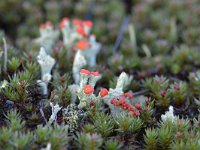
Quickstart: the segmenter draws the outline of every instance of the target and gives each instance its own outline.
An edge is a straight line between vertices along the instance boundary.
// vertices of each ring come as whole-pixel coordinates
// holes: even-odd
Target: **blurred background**
[[[120,21],[123,15],[124,10],[121,2],[117,0],[107,0],[109,1],[103,0],[27,0],[0,0],[0,29],[17,45],[24,40],[30,38],[34,38],[39,36],[39,31],[38,26],[47,20],[51,21],[55,26],[58,26],[59,22],[63,17],[67,17],[71,19],[75,18],[84,19],[92,19],[96,25],[94,29],[95,34],[99,37],[106,34],[106,36],[100,38],[101,41],[105,43],[108,42],[107,39],[113,39],[116,35]]]
[[[129,23],[134,27],[138,49],[140,49],[145,43],[151,51],[153,55],[159,53],[168,53],[172,50],[174,46],[178,46],[184,43],[195,48],[200,45],[200,27],[199,29],[200,21],[200,0],[130,0],[0,0],[0,26],[1,36],[6,33],[6,36],[12,44],[19,48],[23,49],[30,40],[39,36],[39,31],[38,26],[47,20],[51,21],[57,28],[59,23],[59,22],[63,17],[85,19],[94,21],[94,26],[93,33],[96,34],[97,38],[104,46],[113,47],[122,23],[127,14],[131,14],[130,21]],[[120,49],[133,49],[130,37],[130,29],[129,31],[127,25]]]

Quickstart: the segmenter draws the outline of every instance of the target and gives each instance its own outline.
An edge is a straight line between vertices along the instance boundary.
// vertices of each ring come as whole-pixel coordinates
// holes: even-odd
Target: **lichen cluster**
[[[154,0],[128,0],[124,1],[112,0],[87,0],[81,1],[67,0],[47,0],[31,0],[27,1],[21,0],[0,0],[0,12],[1,16],[0,23],[0,150],[27,150],[31,149],[46,150],[62,150],[67,149],[72,150],[76,149],[91,150],[101,149],[106,150],[135,149],[158,150],[196,150],[200,149],[200,70],[199,33],[200,4],[199,0],[170,0],[166,1]]]

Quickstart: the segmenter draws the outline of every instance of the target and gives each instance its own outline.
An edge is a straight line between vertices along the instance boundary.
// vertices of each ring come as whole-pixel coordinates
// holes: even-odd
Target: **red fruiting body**
[[[79,19],[73,19],[73,21],[72,21],[74,25],[82,25],[82,21]]]
[[[126,103],[126,101],[124,99],[120,99],[119,102],[120,105],[122,105]]]
[[[121,108],[125,109],[123,110],[126,110],[128,108],[125,106]]]
[[[66,17],[65,16],[62,20],[62,22],[67,23],[69,22],[69,19]]]
[[[121,107],[126,107],[127,106],[125,102],[124,104],[120,104],[123,106]]]
[[[89,94],[93,93],[94,91],[94,90],[93,86],[89,85],[85,85],[83,89],[84,93],[88,95]]]
[[[81,69],[80,72],[80,73],[88,75],[90,75],[90,71],[89,71],[85,69]]]
[[[61,22],[60,21],[59,27],[60,29],[64,29],[65,27],[65,23]]]
[[[130,99],[133,98],[132,94],[130,92],[126,92],[125,94],[124,92],[124,96],[130,98]]]
[[[122,94],[119,98],[119,100],[123,100],[121,99],[126,100],[126,97],[123,95]]]
[[[133,108],[129,103],[127,106],[129,111],[131,111]]]
[[[90,21],[83,21],[83,25],[87,26],[91,28],[93,25],[94,24]]]
[[[142,109],[142,108],[140,104],[136,103],[136,105],[135,105],[138,110],[135,110],[133,106],[127,102],[126,102],[124,94],[123,96],[121,96],[120,95],[119,100],[112,99],[111,101],[111,105],[112,104],[115,106],[122,108],[122,109],[130,111],[131,116],[139,116],[140,115],[140,111],[138,111]]]
[[[63,118],[61,117],[57,117],[56,123],[57,122],[59,124],[61,124],[63,120]]]
[[[135,116],[140,116],[140,112],[137,110],[134,112]]]
[[[94,101],[90,101],[90,105],[89,103],[90,107],[94,107],[95,106],[95,102]]]
[[[78,42],[75,47],[80,50],[82,50],[86,49],[89,45],[90,44],[86,41],[81,40],[81,41]]]
[[[111,104],[115,105],[113,104],[115,104],[115,100],[113,98],[111,101]]]
[[[131,111],[132,110],[131,106],[128,106],[128,110]]]
[[[102,88],[104,89],[101,89],[100,94],[101,97],[103,97],[107,95],[108,95],[108,90],[106,88]]]
[[[65,28],[65,25],[61,22],[59,25],[59,27],[61,30]]]
[[[134,107],[135,106],[138,110],[141,110],[142,109],[140,104],[139,103],[135,103]]]
[[[133,107],[132,106],[128,108],[130,108],[130,111],[135,111]]]
[[[60,29],[64,29],[66,24],[69,22],[69,19],[65,17],[66,18],[63,18],[59,25],[59,27]]]
[[[52,26],[52,22],[48,21],[44,24],[47,26]]]
[[[100,76],[100,73],[98,72],[91,72],[91,75],[96,76]]]
[[[46,25],[44,24],[40,24],[39,28],[41,29],[45,29],[46,27]]]
[[[87,37],[87,35],[83,27],[79,27],[76,29],[76,33],[77,32],[84,37]]]
[[[115,106],[120,106],[119,102],[117,102],[116,101]]]
[[[166,93],[166,91],[161,91],[160,95],[163,97],[165,97]]]

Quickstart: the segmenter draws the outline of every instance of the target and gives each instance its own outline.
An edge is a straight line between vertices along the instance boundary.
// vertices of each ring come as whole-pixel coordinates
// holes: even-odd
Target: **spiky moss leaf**
[[[145,149],[148,150],[156,150],[157,148],[157,133],[156,129],[149,129],[145,130],[145,132],[146,133],[144,137],[145,145]]]
[[[51,129],[50,131],[48,127],[44,127],[38,126],[38,127],[35,131],[36,136],[35,141],[37,144],[45,145],[48,141],[49,137],[51,133]]]
[[[25,120],[24,122],[21,118],[21,115],[16,111],[18,110],[12,110],[10,111],[9,111],[6,117],[7,119],[7,123],[10,129],[12,129],[12,131],[18,131],[22,130],[25,125]]]
[[[200,97],[200,71],[195,71],[197,72],[191,72],[189,75],[189,88],[190,86],[189,91],[190,92],[191,92],[194,97]],[[198,106],[198,103],[197,104]],[[199,105],[200,107],[200,104]]]
[[[103,144],[103,140],[100,135],[99,135],[95,133],[91,134],[87,133],[77,133],[77,136],[75,137],[77,148],[81,150],[94,150],[99,149],[102,145]]]
[[[27,69],[30,74],[32,75],[32,79],[36,80],[39,75],[39,65],[35,62],[27,62],[25,67],[24,65],[24,67],[25,71]]]
[[[92,124],[85,124],[83,127],[83,132],[86,133],[94,133],[95,131],[95,126]]]
[[[171,149],[174,150],[183,150],[181,149],[188,150],[195,150],[200,149],[200,141],[199,143],[200,136],[200,132],[188,131],[190,132],[182,132],[179,137],[176,137],[174,141],[170,146]]]
[[[140,111],[141,114],[140,117],[144,123],[144,125],[148,125],[154,121],[153,114],[153,108],[151,107],[146,107],[148,108],[147,111],[143,110]]]
[[[66,126],[54,126],[54,128],[50,128],[51,133],[48,141],[52,144],[52,149],[56,150],[60,150],[62,147],[67,146],[68,140],[68,127]]]
[[[20,65],[20,60],[18,58],[14,57],[13,57],[9,60],[8,61],[8,70],[12,72],[16,71],[17,69]]]
[[[111,139],[105,142],[105,144],[104,149],[107,150],[120,150],[122,148],[122,144],[118,143],[116,140]]]
[[[27,70],[19,72],[11,77],[9,77],[10,83],[15,83],[16,82],[17,83],[21,81],[25,81],[30,84],[33,83],[33,74],[32,76],[31,72],[28,71],[30,70]]]
[[[134,117],[130,116],[126,113],[120,113],[122,114],[117,114],[115,118],[115,123],[116,121],[117,129],[115,129],[119,132],[123,132],[128,133],[128,132],[130,133],[134,133],[138,131],[142,128],[143,123],[141,119],[138,117]]]
[[[0,147],[3,149],[8,149],[10,144],[9,143],[9,142],[13,135],[13,132],[11,128],[7,128],[3,127],[4,128],[0,128]]]
[[[189,129],[191,125],[190,120],[186,118],[187,119],[177,119],[175,129],[176,127],[176,131],[185,132],[187,132]]]
[[[144,87],[153,92],[154,93],[161,92],[159,91],[166,90],[169,86],[169,81],[166,77],[162,76],[156,76],[153,78],[149,78],[145,80],[142,81],[142,83],[143,87]]]
[[[111,115],[106,115],[103,113],[100,112],[96,114],[93,120],[93,121],[96,131],[102,135],[102,137],[106,137],[110,135],[112,133],[114,125]]]
[[[30,148],[30,146],[33,140],[33,134],[29,132],[25,133],[19,132],[15,132],[14,134],[13,141],[11,141],[11,145],[13,145],[14,149],[23,150],[29,148]]]
[[[160,128],[166,128],[171,129],[169,130],[173,133],[179,132],[177,131],[182,132],[187,132],[189,130],[191,123],[190,125],[190,120],[188,119],[180,119],[179,117],[174,121],[173,121],[169,119],[164,122],[160,122],[159,125]]]
[[[200,114],[197,119],[195,117],[193,120],[194,124],[193,127],[195,131],[200,132]]]
[[[71,100],[71,93],[69,89],[65,87],[59,86],[54,90],[55,94],[54,92],[55,96],[55,101],[59,103],[60,105],[64,106],[68,106],[70,104]]]
[[[50,127],[44,126],[45,127],[38,126],[38,127],[35,132],[35,142],[38,144],[43,146],[43,147],[47,145],[47,143],[51,143],[51,145],[52,149],[56,150],[60,150],[62,147],[66,147],[68,143],[68,130],[67,126],[59,126],[55,125],[54,127]]]
[[[59,87],[57,86],[67,87],[68,87],[68,86],[71,82],[71,78],[70,74],[66,74],[65,72],[65,74],[61,76],[58,72],[54,72],[53,75],[53,79],[54,77],[53,83],[52,83],[55,88]]]
[[[170,144],[171,144],[173,140],[173,136],[172,131],[168,128],[160,128],[157,133],[158,133],[158,143],[159,149],[164,150],[166,150],[170,148]]]
[[[183,104],[187,98],[188,92],[188,86],[186,82],[182,82],[178,83],[175,83],[170,85],[170,87],[169,91],[172,103],[175,103],[176,106],[179,106]],[[175,86],[177,86],[177,90],[176,88]]]
[[[117,78],[113,78],[112,80],[109,80],[109,87],[114,89],[116,86],[117,82]]]
[[[29,100],[28,97],[29,91],[28,93],[28,88],[33,82],[33,78],[32,74],[29,73],[27,69],[26,71],[23,71],[16,74],[12,77],[9,77],[10,82],[8,86],[4,89],[4,94],[5,92],[6,97],[13,101],[18,102],[27,102]]]

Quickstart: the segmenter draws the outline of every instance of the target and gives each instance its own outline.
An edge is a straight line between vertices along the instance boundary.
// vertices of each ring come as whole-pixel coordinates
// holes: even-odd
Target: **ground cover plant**
[[[51,0],[47,1],[41,0],[28,1],[18,0],[1,0],[0,5],[0,12],[1,16],[0,27],[0,150],[72,150],[76,149],[91,150],[101,149],[106,150],[135,149],[158,150],[196,150],[200,149],[200,53],[199,49],[200,43],[200,31],[199,27],[200,9],[200,2],[196,0],[171,0],[167,1],[153,0],[127,0],[121,1],[111,0],[107,1],[103,0],[69,1],[62,0],[58,1]]]

